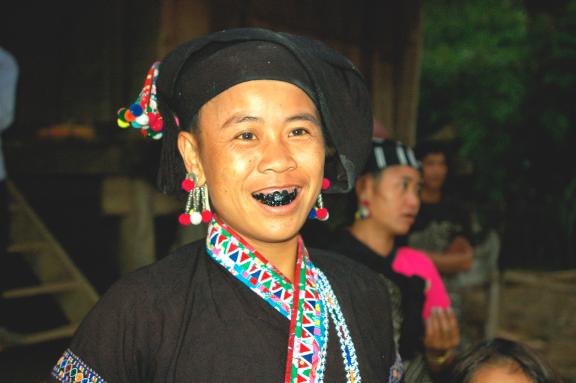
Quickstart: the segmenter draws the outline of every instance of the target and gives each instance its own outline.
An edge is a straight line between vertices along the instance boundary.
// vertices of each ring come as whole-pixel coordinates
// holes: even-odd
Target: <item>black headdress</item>
[[[234,85],[246,81],[264,79],[290,82],[304,90],[314,102],[320,114],[328,148],[324,174],[331,180],[330,192],[346,192],[352,188],[355,178],[363,168],[371,145],[372,117],[369,94],[361,74],[348,59],[319,42],[303,37],[256,28],[243,28],[220,31],[191,41],[176,48],[161,62],[158,81],[158,106],[164,120],[164,133],[161,162],[158,180],[161,190],[165,192],[177,192],[186,173],[177,148],[177,137],[180,129],[189,129],[194,117],[207,101]]]
[[[420,169],[420,163],[416,158],[412,149],[400,142],[388,139],[379,139],[373,138],[372,147],[362,174],[373,173],[377,173],[389,166],[398,165],[404,165],[419,169]]]

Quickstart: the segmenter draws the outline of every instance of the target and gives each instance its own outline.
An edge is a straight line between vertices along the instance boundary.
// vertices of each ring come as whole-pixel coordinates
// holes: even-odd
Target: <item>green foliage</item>
[[[476,201],[501,206],[509,212],[517,210],[535,216],[547,216],[546,229],[555,234],[547,236],[563,243],[563,250],[576,252],[576,151],[573,147],[576,143],[576,0],[567,0],[537,11],[527,8],[523,2],[510,0],[430,0],[425,3],[424,43],[418,137],[428,137],[446,125],[456,126],[461,155],[474,165],[474,187]],[[542,222],[535,222],[533,235],[542,235]],[[508,217],[507,226],[513,225],[515,217]]]

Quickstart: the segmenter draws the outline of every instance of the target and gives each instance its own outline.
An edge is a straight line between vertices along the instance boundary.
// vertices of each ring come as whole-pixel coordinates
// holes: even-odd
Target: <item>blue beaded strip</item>
[[[83,361],[69,349],[67,349],[57,362],[52,371],[52,376],[62,383],[106,383],[105,380],[94,371]]]

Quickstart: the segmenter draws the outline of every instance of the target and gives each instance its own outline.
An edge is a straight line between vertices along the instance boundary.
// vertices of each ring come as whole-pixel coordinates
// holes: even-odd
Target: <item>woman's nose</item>
[[[288,148],[288,143],[281,139],[276,139],[272,140],[269,140],[262,145],[262,155],[259,166],[259,170],[262,172],[272,171],[278,173],[282,173],[296,168],[297,164],[289,147]]]
[[[420,199],[419,194],[417,190],[413,190],[415,191],[408,193],[406,198],[406,203],[411,207],[419,208],[420,203]]]

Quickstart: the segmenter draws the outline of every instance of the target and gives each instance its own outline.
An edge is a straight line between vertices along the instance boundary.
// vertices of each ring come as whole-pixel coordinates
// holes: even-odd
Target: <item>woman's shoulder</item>
[[[428,264],[432,264],[431,260],[425,252],[411,247],[406,246],[398,247],[396,258],[402,258],[422,262]]]
[[[143,267],[129,273],[114,283],[103,297],[114,300],[127,298],[131,296],[144,296],[148,299],[172,293],[176,290],[180,289],[188,280],[194,276],[199,268],[205,261],[203,256],[204,244],[204,240],[200,240],[184,246],[172,252],[167,256],[152,264]]]
[[[330,280],[334,280],[340,283],[352,284],[357,287],[363,289],[386,289],[381,277],[375,272],[364,265],[354,260],[347,256],[328,250],[313,248],[309,250],[310,256],[314,264],[327,275]]]

